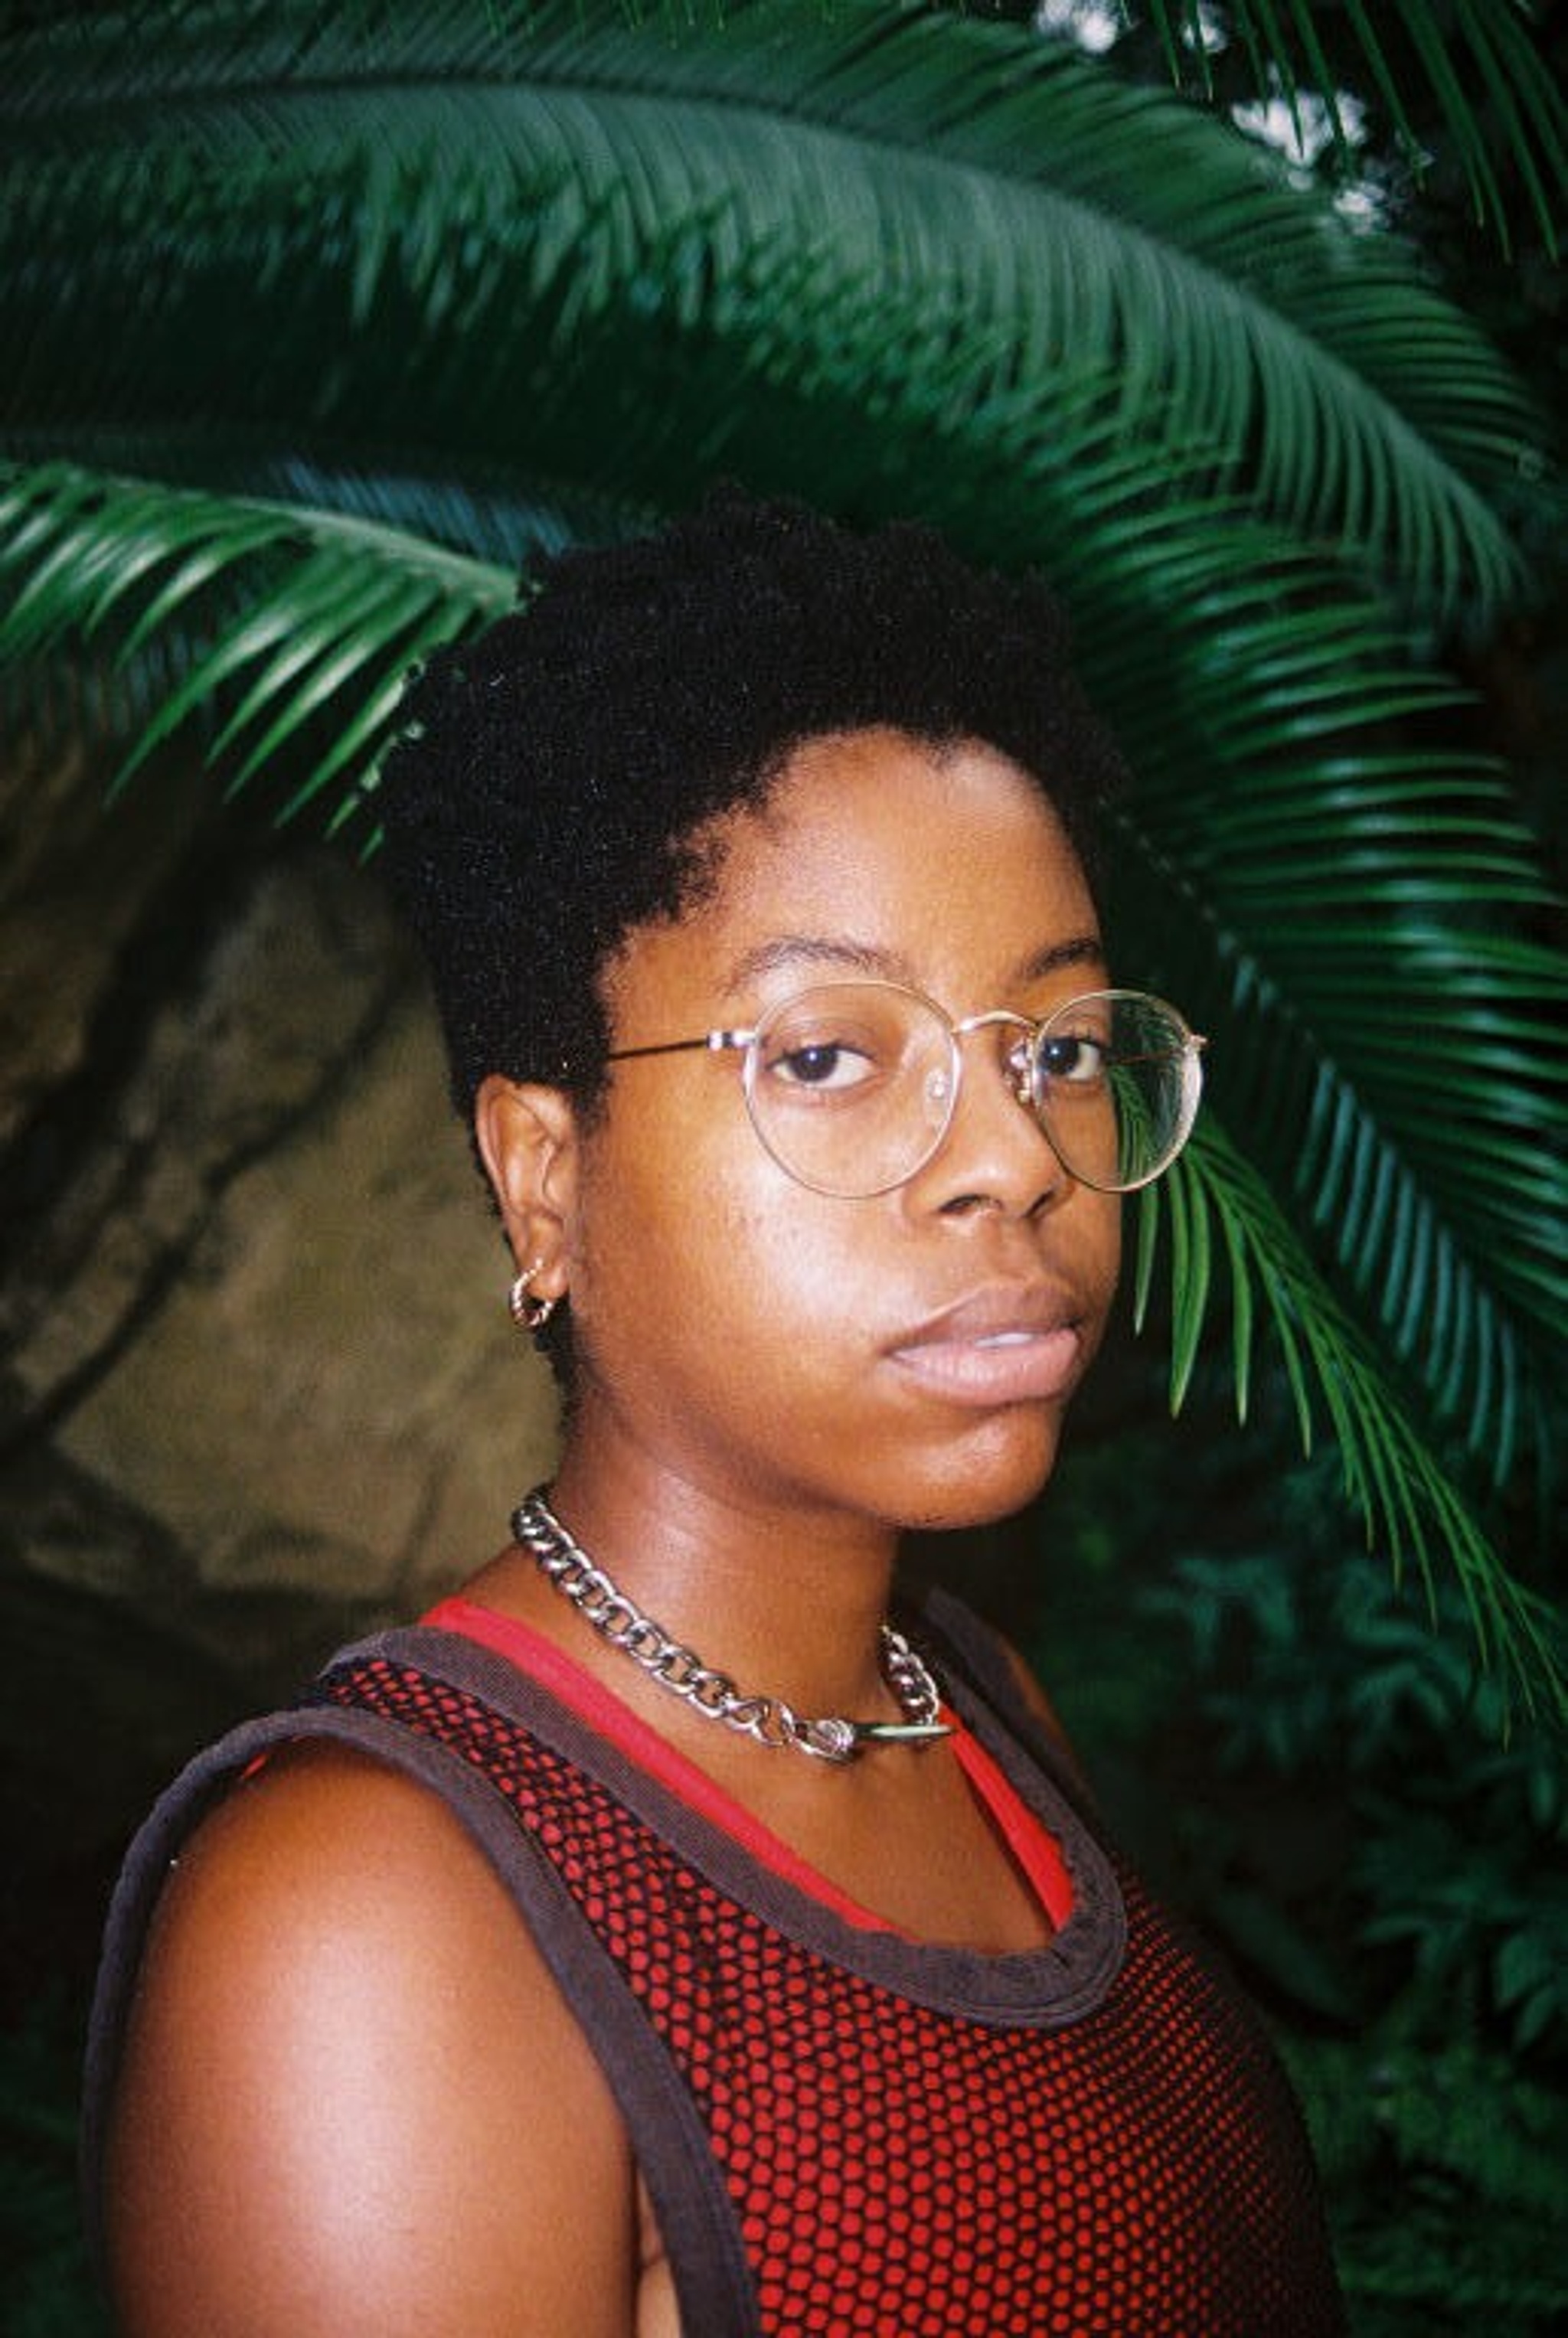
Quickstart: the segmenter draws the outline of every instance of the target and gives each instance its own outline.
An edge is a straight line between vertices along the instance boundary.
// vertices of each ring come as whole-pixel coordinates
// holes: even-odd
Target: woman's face
[[[1119,1204],[1070,1178],[1004,1078],[1005,1034],[983,1029],[965,1037],[958,1109],[939,1151],[904,1186],[864,1199],[828,1196],[798,1184],[764,1150],[747,1116],[737,1053],[687,1052],[616,1064],[603,1115],[584,1141],[566,1238],[579,1390],[575,1435],[579,1458],[611,1466],[617,1448],[720,1502],[895,1527],[961,1526],[1004,1515],[1025,1502],[1050,1474],[1065,1406],[1100,1341],[1117,1272]],[[774,1002],[806,986],[880,975],[920,989],[956,1018],[1000,1007],[1034,1017],[1106,980],[1096,917],[1081,870],[1053,811],[1018,767],[978,743],[939,753],[891,731],[861,731],[813,741],[792,760],[762,811],[733,814],[718,827],[717,884],[680,920],[636,930],[606,982],[615,1047],[633,1047],[752,1023]]]

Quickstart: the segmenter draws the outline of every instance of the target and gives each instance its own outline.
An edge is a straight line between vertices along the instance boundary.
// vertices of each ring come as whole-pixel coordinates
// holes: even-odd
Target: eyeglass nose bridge
[[[1007,1049],[1003,1059],[1016,1101],[1025,1109],[1038,1110],[1033,1066],[1033,1047],[1044,1025],[1011,1010],[993,1009],[971,1015],[950,1025],[955,1043],[974,1030],[995,1027],[1011,1027],[1020,1035]]]

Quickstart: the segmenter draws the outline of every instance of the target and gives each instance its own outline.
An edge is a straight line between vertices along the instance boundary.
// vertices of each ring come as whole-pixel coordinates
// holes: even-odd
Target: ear
[[[535,1297],[558,1300],[566,1294],[568,1279],[568,1228],[577,1195],[578,1145],[575,1109],[563,1092],[544,1085],[515,1083],[495,1073],[486,1077],[475,1096],[475,1136],[519,1272],[528,1272]]]

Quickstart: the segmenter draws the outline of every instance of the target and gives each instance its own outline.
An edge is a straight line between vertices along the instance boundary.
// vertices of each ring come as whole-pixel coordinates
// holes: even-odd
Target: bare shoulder
[[[488,1862],[433,1795],[360,1755],[320,1746],[291,1752],[241,1787],[199,1828],[170,1877],[148,1945],[111,2127],[107,2211],[114,2283],[127,2338],[364,2338],[461,2332],[468,2338],[515,2338],[570,2328],[588,2338],[630,2330],[636,2254],[635,2184],[624,2129],[592,2055]]]

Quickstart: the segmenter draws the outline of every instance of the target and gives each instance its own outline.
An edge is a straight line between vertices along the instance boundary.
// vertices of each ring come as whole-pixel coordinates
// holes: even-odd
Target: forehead
[[[636,1028],[645,1027],[656,992],[662,1014],[744,1007],[807,980],[853,971],[854,952],[868,968],[906,979],[955,1010],[1002,1002],[1045,955],[1067,943],[1094,943],[1099,926],[1082,868],[1041,786],[1011,760],[979,742],[938,748],[880,729],[833,734],[810,741],[789,760],[761,806],[725,815],[708,834],[710,882],[678,919],[634,932],[611,972],[607,991],[623,1036],[636,990]]]

